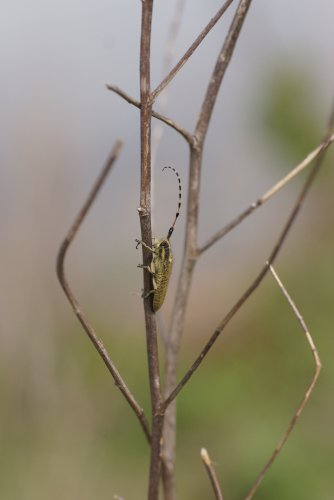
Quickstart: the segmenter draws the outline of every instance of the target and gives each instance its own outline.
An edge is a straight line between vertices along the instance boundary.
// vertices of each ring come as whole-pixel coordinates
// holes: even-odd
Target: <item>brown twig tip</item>
[[[223,496],[214,467],[208,453],[206,448],[202,448],[200,454],[202,460],[208,474],[214,493],[216,500],[223,500]]]
[[[201,456],[201,458],[204,463],[204,464],[209,466],[211,465],[211,461],[206,448],[201,448],[200,454]]]

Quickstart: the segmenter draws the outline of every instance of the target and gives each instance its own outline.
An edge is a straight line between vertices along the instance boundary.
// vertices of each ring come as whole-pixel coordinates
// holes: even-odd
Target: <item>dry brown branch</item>
[[[151,120],[152,108],[150,96],[150,56],[151,30],[153,7],[153,0],[142,0],[142,16],[140,50],[140,95],[141,99],[140,116],[141,162],[140,203],[139,212],[142,240],[145,245],[150,246],[152,241],[151,220]],[[143,273],[144,287],[144,310],[146,330],[146,340],[151,403],[152,422],[150,463],[148,493],[148,500],[157,500],[159,495],[159,487],[161,456],[160,452],[163,418],[161,411],[161,398],[159,363],[156,318],[152,310],[150,297],[148,296],[151,286],[150,274],[144,269]],[[143,265],[148,266],[151,257],[147,248],[142,244],[143,258]]]
[[[150,434],[148,424],[143,410],[139,405],[125,383],[110,357],[102,342],[97,336],[93,328],[88,321],[83,312],[73,292],[70,287],[65,274],[64,264],[68,249],[76,235],[79,228],[92,205],[109,172],[118,156],[122,145],[122,141],[117,141],[83,206],[67,234],[59,249],[57,257],[57,275],[64,292],[84,330],[88,336],[107,367],[114,380],[115,384],[121,392],[137,416],[147,439],[150,443]]]
[[[329,139],[322,143],[315,149],[306,156],[304,160],[295,167],[271,188],[234,219],[211,237],[198,250],[198,254],[200,255],[242,222],[245,218],[271,198],[275,194],[286,185],[309,165],[334,141],[334,134]]]
[[[303,330],[313,356],[315,365],[315,369],[314,374],[310,383],[288,426],[286,431],[276,446],[272,454],[260,473],[247,495],[245,500],[249,500],[253,497],[266,474],[285,444],[295,426],[309,399],[319,376],[321,368],[321,363],[318,352],[311,335],[309,332],[304,320],[280,279],[272,266],[270,264],[269,268],[275,280],[297,318]]]
[[[151,97],[153,103],[156,98],[164,89],[168,85],[178,72],[189,59],[202,42],[206,36],[211,30],[219,20],[233,1],[234,0],[227,0],[224,4],[210,21],[179,61],[153,92],[152,91]]]
[[[203,146],[206,135],[213,110],[223,78],[231,60],[242,27],[252,0],[241,0],[238,6],[222,48],[219,55],[207,89],[206,95],[204,99],[195,130],[195,135],[198,142],[198,147]]]
[[[180,134],[191,145],[194,141],[193,136],[183,128],[175,122],[167,117],[159,113],[152,110],[152,116],[161,121],[172,128]],[[141,103],[130,96],[118,87],[111,84],[106,85],[107,89],[115,93],[131,104],[139,109],[141,108]]]
[[[229,322],[239,310],[260,284],[267,273],[270,265],[272,265],[278,254],[302,206],[304,200],[312,185],[321,166],[327,150],[327,143],[333,133],[334,123],[334,104],[333,106],[326,133],[321,148],[321,154],[319,154],[313,167],[307,178],[283,229],[267,261],[254,280],[230,310],[216,329],[194,362],[176,386],[164,401],[164,407],[167,407],[172,402],[200,365],[218,338]]]
[[[216,500],[223,500],[223,496],[219,483],[214,467],[206,449],[202,447],[201,452],[201,458],[208,474],[214,493]]]

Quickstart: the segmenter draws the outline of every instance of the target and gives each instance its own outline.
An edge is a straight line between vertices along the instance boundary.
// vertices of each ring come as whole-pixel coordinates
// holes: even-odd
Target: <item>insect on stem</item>
[[[181,182],[180,177],[177,171],[174,167],[166,166],[161,170],[169,169],[173,170],[177,177],[179,188],[179,198],[177,211],[173,222],[168,231],[166,238],[158,239],[154,239],[152,248],[147,245],[142,241],[136,240],[137,244],[136,249],[140,243],[153,254],[150,264],[146,266],[140,264],[138,267],[141,267],[147,270],[152,276],[152,289],[143,297],[146,298],[150,295],[153,295],[152,305],[152,309],[155,313],[162,305],[165,298],[172,269],[173,259],[170,242],[170,238],[173,233],[176,222],[180,214],[181,202]]]

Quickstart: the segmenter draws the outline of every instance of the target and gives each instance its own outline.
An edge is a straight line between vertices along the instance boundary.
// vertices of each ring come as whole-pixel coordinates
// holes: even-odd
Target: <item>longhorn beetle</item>
[[[166,238],[159,239],[153,238],[153,247],[150,247],[140,240],[136,239],[137,244],[136,248],[141,244],[151,252],[152,252],[152,259],[150,265],[146,266],[139,264],[138,267],[146,269],[152,276],[152,281],[153,289],[148,292],[143,298],[146,298],[153,293],[152,308],[155,313],[163,304],[166,294],[172,269],[173,259],[170,241],[171,236],[174,230],[175,224],[180,213],[181,203],[181,182],[180,177],[177,171],[174,167],[166,166],[161,170],[169,169],[173,170],[177,177],[179,188],[179,198],[177,211],[172,225],[169,229]]]

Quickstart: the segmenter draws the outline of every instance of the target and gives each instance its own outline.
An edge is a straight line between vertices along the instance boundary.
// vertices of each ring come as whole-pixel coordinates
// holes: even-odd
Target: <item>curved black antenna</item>
[[[174,227],[177,220],[180,214],[181,202],[181,195],[182,191],[181,186],[181,182],[179,174],[177,170],[173,167],[169,166],[165,166],[162,170],[163,171],[168,168],[169,169],[173,170],[176,175],[178,180],[179,190],[179,198],[177,211],[172,226],[169,228],[167,236],[167,240],[169,240],[174,230]]]

